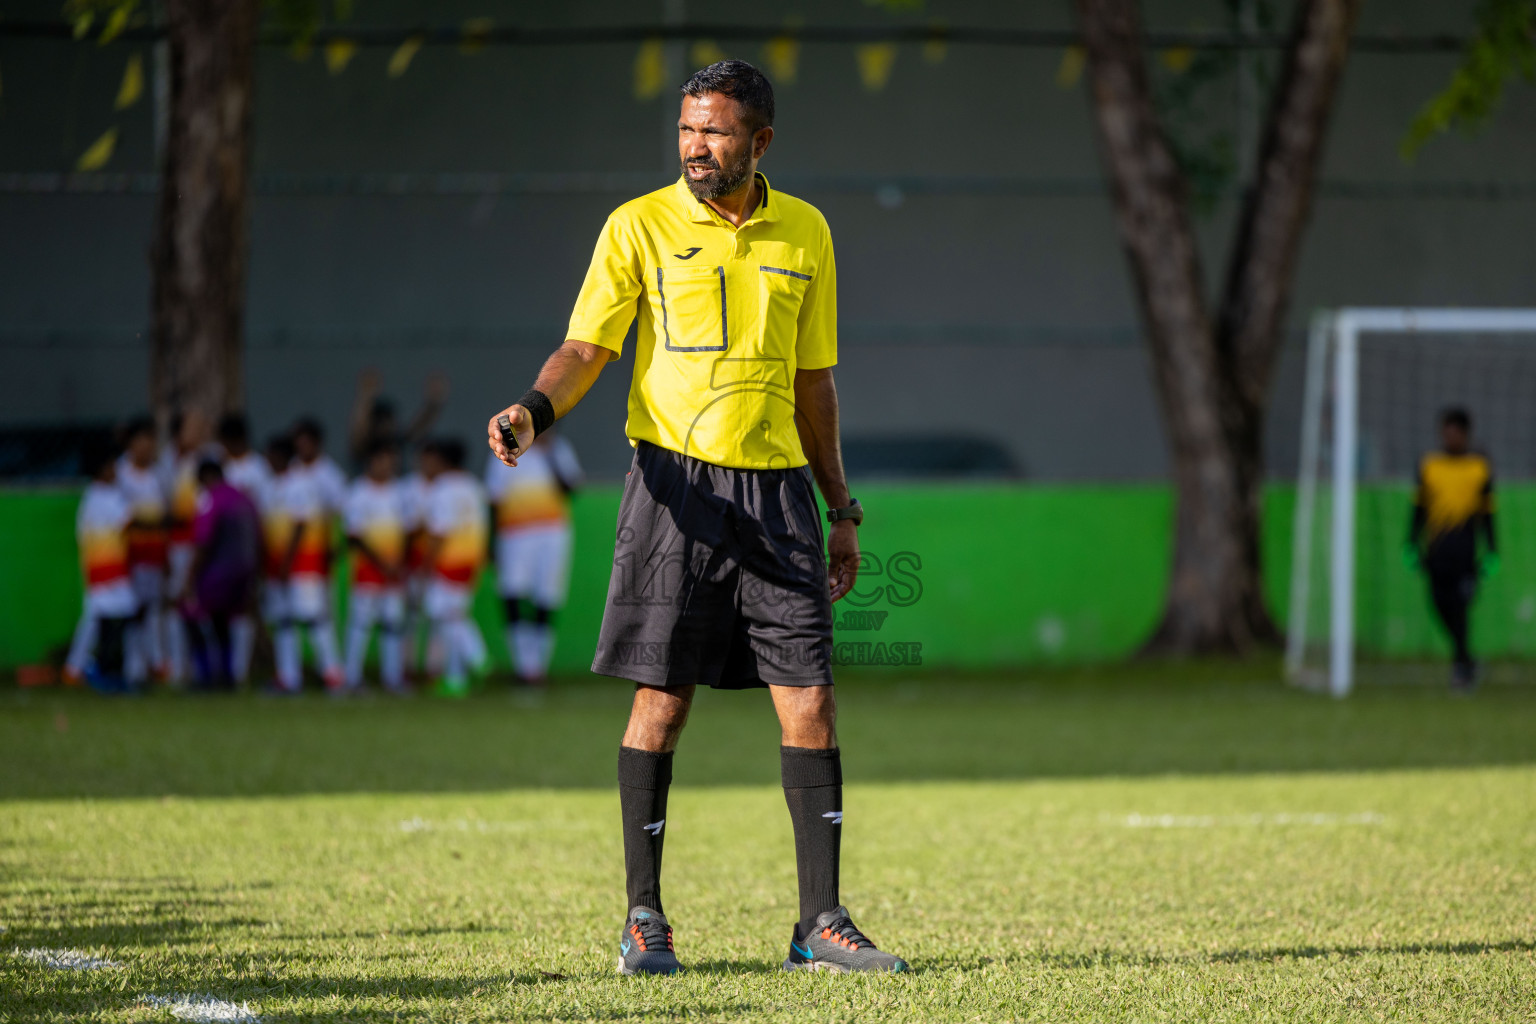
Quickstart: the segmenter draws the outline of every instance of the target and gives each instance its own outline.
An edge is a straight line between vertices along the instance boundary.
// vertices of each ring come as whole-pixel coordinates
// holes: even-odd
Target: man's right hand
[[[517,457],[526,452],[534,439],[534,431],[532,418],[528,410],[520,405],[513,405],[492,416],[488,424],[488,443],[494,454],[506,465],[516,467]],[[516,442],[515,450],[508,448],[503,439],[502,429],[498,421],[504,415],[508,417],[514,433]]]

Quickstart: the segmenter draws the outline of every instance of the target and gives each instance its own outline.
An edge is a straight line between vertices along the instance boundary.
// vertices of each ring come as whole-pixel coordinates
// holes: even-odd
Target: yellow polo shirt
[[[795,371],[829,367],[836,363],[836,278],[830,231],[820,211],[800,200],[771,190],[765,177],[757,175],[763,198],[755,212],[738,229],[694,197],[683,180],[625,204],[611,214],[599,239],[569,325],[567,339],[593,343],[619,354],[631,322],[638,318],[636,359],[628,403],[627,435],[720,466],[755,469],[788,468],[807,464],[795,424]]]

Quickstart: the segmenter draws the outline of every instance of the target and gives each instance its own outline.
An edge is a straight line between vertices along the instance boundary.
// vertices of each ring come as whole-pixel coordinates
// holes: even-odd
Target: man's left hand
[[[852,520],[841,520],[831,525],[828,539],[830,595],[833,602],[838,601],[852,590],[856,581],[860,556],[857,526]]]

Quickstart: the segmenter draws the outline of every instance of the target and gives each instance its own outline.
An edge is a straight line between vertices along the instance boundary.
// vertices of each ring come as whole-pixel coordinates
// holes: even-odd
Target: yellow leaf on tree
[[[357,43],[349,38],[333,38],[325,44],[324,52],[326,65],[332,75],[339,75],[345,68],[357,51]]]
[[[930,64],[942,63],[947,55],[947,42],[941,35],[937,35],[925,41],[922,47],[922,54],[924,61]],[[934,22],[930,24],[930,29],[936,33],[941,33],[946,27],[943,22]]]
[[[391,56],[387,66],[388,75],[392,78],[400,77],[406,72],[416,54],[424,44],[425,38],[419,34],[406,38]]]
[[[118,128],[114,126],[101,135],[94,143],[83,152],[77,161],[76,167],[77,171],[86,172],[99,170],[109,162],[114,152],[118,134]]]
[[[460,46],[461,53],[469,54],[476,53],[483,49],[494,26],[494,19],[487,17],[476,17],[464,21],[462,25],[462,36]]]
[[[884,88],[889,79],[897,52],[897,47],[891,43],[862,44],[856,48],[856,55],[861,81],[866,91],[877,92]]]
[[[633,93],[637,100],[650,100],[661,94],[665,86],[666,74],[664,45],[661,39],[649,39],[642,43],[636,55],[634,66]]]
[[[105,45],[120,35],[127,26],[133,5],[129,3],[119,3],[110,13],[98,41],[100,45]]]
[[[727,55],[713,40],[702,39],[695,42],[692,47],[690,53],[691,62],[695,68],[701,68],[726,59]]]
[[[118,93],[113,107],[118,110],[124,110],[136,103],[142,96],[145,84],[142,56],[138,53],[134,53],[128,58]]]
[[[1086,54],[1083,48],[1079,46],[1069,46],[1063,51],[1056,75],[1056,84],[1061,88],[1065,89],[1075,87],[1082,75],[1086,61]]]
[[[94,20],[94,12],[87,10],[81,12],[75,16],[72,25],[73,36],[77,40],[84,38],[88,33]]]
[[[1189,68],[1195,56],[1195,51],[1188,47],[1164,49],[1158,56],[1164,67],[1177,74],[1181,74]]]
[[[787,36],[781,36],[769,40],[763,47],[764,61],[774,82],[779,83],[793,83],[797,75],[800,44],[795,38]]]

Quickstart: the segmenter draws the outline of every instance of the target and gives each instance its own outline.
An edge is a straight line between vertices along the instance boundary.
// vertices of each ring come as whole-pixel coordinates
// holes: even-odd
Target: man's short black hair
[[[91,435],[86,438],[80,450],[80,468],[83,475],[92,479],[100,479],[108,467],[114,464],[118,453],[115,447],[108,438]]]
[[[775,105],[773,87],[765,75],[756,66],[744,61],[731,59],[717,62],[695,72],[681,87],[681,95],[696,97],[710,93],[716,93],[735,100],[741,104],[751,133],[774,123]]]
[[[441,437],[431,444],[431,448],[435,453],[450,469],[457,470],[462,469],[466,459],[466,448],[463,442],[456,438],[448,437]]]
[[[386,435],[372,438],[368,441],[365,451],[365,459],[370,460],[377,456],[384,454],[396,455],[399,451],[399,444],[394,437]]]
[[[239,443],[246,443],[249,439],[249,424],[245,415],[237,412],[231,412],[222,416],[219,422],[217,432],[219,440],[226,443],[234,442]]]
[[[295,455],[292,438],[287,434],[277,434],[267,440],[266,450],[270,456],[290,461]]]
[[[224,479],[224,474],[222,466],[218,460],[209,458],[202,460],[197,467],[196,477],[199,483],[205,487]]]
[[[138,414],[128,420],[125,424],[122,431],[122,438],[125,443],[131,442],[141,435],[148,435],[153,438],[156,433],[156,425],[154,419],[146,414]]]
[[[305,436],[310,437],[318,443],[324,441],[324,432],[323,427],[317,418],[310,416],[304,416],[297,420],[292,429],[291,433],[294,438]]]
[[[1471,426],[1471,416],[1466,408],[1458,406],[1453,406],[1444,410],[1441,415],[1441,426],[1447,426],[1456,427],[1465,432],[1470,432]]]

